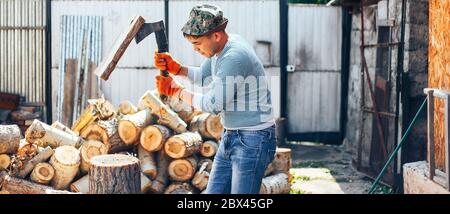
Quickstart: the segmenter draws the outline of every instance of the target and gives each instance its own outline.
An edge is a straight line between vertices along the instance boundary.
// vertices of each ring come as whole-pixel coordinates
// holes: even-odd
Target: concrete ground
[[[351,165],[352,153],[346,150],[344,146],[334,146],[314,143],[300,142],[291,142],[287,145],[292,149],[292,166],[290,172],[293,176],[291,184],[291,194],[366,194],[372,183],[372,181],[356,171]]]

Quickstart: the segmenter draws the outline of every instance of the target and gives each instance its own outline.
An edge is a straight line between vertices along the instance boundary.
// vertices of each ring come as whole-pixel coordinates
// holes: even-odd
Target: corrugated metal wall
[[[45,27],[46,13],[45,8],[46,4],[44,0],[0,0],[0,91],[5,92],[19,94],[25,97],[26,102],[32,102],[45,104],[45,83],[46,79],[45,74]]]
[[[340,132],[341,84],[341,39],[342,35],[341,26],[341,8],[312,5],[306,5],[290,4],[289,9],[289,64],[295,65],[295,72],[288,74],[288,97],[287,101],[288,129],[289,133],[326,132]]]

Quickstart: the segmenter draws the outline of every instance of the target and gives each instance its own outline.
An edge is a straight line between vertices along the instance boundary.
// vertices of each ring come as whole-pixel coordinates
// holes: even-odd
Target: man
[[[228,22],[220,8],[210,5],[195,6],[191,11],[189,19],[182,29],[184,36],[193,46],[194,50],[207,58],[200,67],[189,67],[182,65],[168,53],[155,53],[155,66],[161,70],[166,70],[173,75],[186,76],[195,84],[202,86],[208,86],[210,90],[205,94],[200,94],[189,91],[175,81],[171,76],[165,77],[160,75],[156,77],[156,84],[160,94],[176,97],[200,110],[221,115],[221,121],[225,129],[219,148],[214,160],[206,191],[210,194],[259,194],[262,179],[267,166],[273,160],[276,148],[275,135],[275,127],[269,90],[263,66],[250,45],[237,35],[228,35],[225,31]]]

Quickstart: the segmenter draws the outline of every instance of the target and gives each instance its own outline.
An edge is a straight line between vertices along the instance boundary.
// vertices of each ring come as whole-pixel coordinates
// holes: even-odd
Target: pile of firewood
[[[191,194],[200,193],[205,190],[214,158],[223,129],[219,116],[197,111],[179,100],[167,97],[162,98],[154,91],[147,91],[140,99],[137,107],[127,101],[122,102],[117,109],[103,98],[89,100],[85,110],[71,128],[57,122],[50,126],[36,119],[27,130],[23,140],[19,128],[15,125],[0,125],[0,193],[101,193],[142,193]],[[291,159],[290,149],[277,149],[275,160],[269,165],[262,183],[261,193],[272,194],[289,193],[290,188],[288,177]]]

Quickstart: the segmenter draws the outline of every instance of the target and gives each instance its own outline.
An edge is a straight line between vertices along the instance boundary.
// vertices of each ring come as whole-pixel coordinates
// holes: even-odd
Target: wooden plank
[[[66,59],[65,65],[66,67],[64,75],[64,89],[63,102],[62,123],[67,126],[71,126],[73,121],[72,122],[72,118],[74,107],[74,100],[76,85],[74,85],[74,81],[72,81],[76,78],[77,68],[78,61],[75,59]]]
[[[100,64],[95,72],[96,75],[101,77],[103,80],[107,80],[112,72],[115,68],[118,62],[131,42],[134,38],[137,33],[144,23],[145,21],[142,16],[136,16],[133,20],[128,29],[125,30],[118,38],[114,44],[109,54]]]
[[[427,145],[428,147],[427,151],[427,156],[429,167],[429,179],[432,181],[435,174],[435,157],[434,152],[435,154],[434,143],[434,100],[433,91],[429,91],[428,94],[428,103],[427,101],[428,109],[428,114],[427,127],[428,133],[427,138],[428,136],[428,141]]]
[[[91,99],[98,98],[99,95],[98,90],[99,90],[98,83],[98,78],[95,74],[94,72],[97,67],[98,66],[94,63],[90,61],[89,63],[88,72],[88,83],[90,84],[87,91],[88,99]]]

